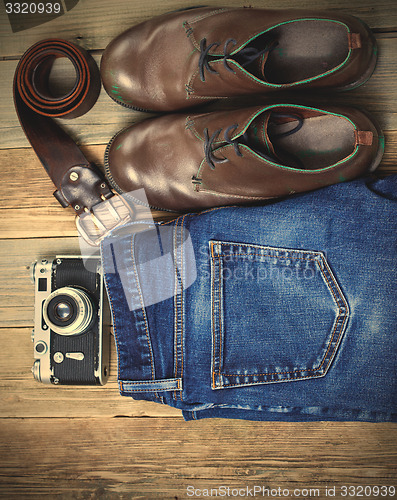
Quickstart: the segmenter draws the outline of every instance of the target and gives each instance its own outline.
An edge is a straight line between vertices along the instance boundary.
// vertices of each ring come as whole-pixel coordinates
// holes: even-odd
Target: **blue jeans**
[[[121,395],[167,404],[181,409],[186,420],[217,417],[270,421],[397,421],[397,287],[397,179],[395,175],[376,181],[362,179],[329,187],[262,206],[219,208],[182,216],[172,222],[159,224],[142,232],[135,232],[136,223],[123,228],[123,234],[112,235],[105,239],[101,250],[108,294],[111,303],[118,357],[118,378]]]

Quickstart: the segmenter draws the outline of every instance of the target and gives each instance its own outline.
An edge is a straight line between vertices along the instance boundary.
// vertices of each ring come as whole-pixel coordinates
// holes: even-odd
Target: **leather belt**
[[[98,245],[103,236],[116,227],[130,220],[133,215],[131,208],[123,198],[113,193],[101,171],[94,165],[88,161],[76,144],[52,118],[74,118],[82,115],[92,108],[98,98],[101,86],[99,70],[93,58],[82,48],[70,42],[59,39],[46,39],[35,44],[27,50],[20,60],[14,76],[14,102],[21,125],[31,145],[57,189],[54,193],[55,197],[64,208],[71,206],[77,215],[77,226],[81,235],[92,245]],[[57,97],[52,96],[49,86],[49,76],[54,59],[65,56],[73,64],[76,74],[76,79],[72,90],[65,95]]]

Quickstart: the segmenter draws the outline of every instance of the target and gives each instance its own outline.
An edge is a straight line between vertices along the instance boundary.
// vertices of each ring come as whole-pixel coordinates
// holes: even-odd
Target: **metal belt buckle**
[[[81,237],[91,246],[98,246],[104,237],[116,228],[134,220],[134,210],[122,196],[115,194],[112,197],[107,199],[103,198],[103,201],[93,206],[91,210],[86,207],[84,213],[76,218],[76,226]]]

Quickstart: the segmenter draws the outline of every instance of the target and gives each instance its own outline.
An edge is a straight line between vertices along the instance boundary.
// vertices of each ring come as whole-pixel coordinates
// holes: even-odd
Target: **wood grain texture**
[[[154,16],[179,9],[185,8],[190,5],[200,5],[200,3],[187,2],[183,0],[149,0],[143,1],[112,0],[110,9],[108,0],[80,0],[76,6],[66,14],[48,23],[30,29],[23,33],[12,33],[5,12],[4,4],[0,2],[0,35],[2,42],[0,49],[0,56],[19,56],[31,45],[42,38],[58,37],[67,39],[83,45],[86,49],[104,49],[110,40],[126,29]],[[353,0],[347,3],[342,0],[301,0],[299,4],[299,8],[316,9],[325,9],[353,14],[359,17],[373,29],[392,31],[397,28],[397,12],[390,0],[382,0],[375,3],[370,0]],[[240,7],[246,5],[262,8],[298,8],[297,3],[293,0],[267,0],[265,6],[262,0],[252,0],[245,2],[238,0],[229,0],[226,4],[230,6]],[[222,6],[226,3],[215,0],[207,0],[204,5],[211,6]]]
[[[17,120],[12,101],[12,82],[17,60],[30,45],[44,38],[58,37],[73,41],[90,50],[98,64],[103,50],[112,38],[131,26],[159,14],[189,6],[185,0],[81,0],[69,13],[53,21],[19,33],[12,33],[1,1],[0,6],[0,173],[0,337],[0,498],[9,499],[177,499],[188,498],[187,485],[202,489],[220,487],[241,488],[259,486],[271,488],[315,488],[320,491],[316,498],[327,499],[326,487],[397,485],[397,425],[333,422],[303,423],[252,422],[215,419],[184,423],[180,410],[153,403],[133,400],[119,395],[116,378],[117,368],[115,347],[112,342],[110,377],[105,387],[62,387],[46,386],[35,381],[30,371],[33,360],[31,333],[33,322],[33,291],[28,268],[32,261],[47,256],[80,253],[72,211],[61,208],[52,195],[54,188],[25,138]],[[269,98],[280,101],[353,104],[368,110],[379,122],[385,132],[386,141],[385,154],[377,174],[381,176],[397,172],[397,9],[394,0],[351,0],[300,0],[267,0],[266,5],[260,0],[230,0],[226,5],[277,8],[325,8],[358,16],[373,28],[379,45],[378,65],[371,79],[357,90],[340,94],[274,94]],[[112,101],[102,89],[98,102],[88,114],[75,120],[59,121],[82,148],[89,159],[102,167],[105,147],[111,137],[122,128],[151,116],[123,108]],[[71,76],[61,63],[52,76],[54,85],[63,85]],[[217,103],[219,107],[255,105],[260,100],[256,97]],[[207,0],[206,5],[219,6],[218,0]]]
[[[320,423],[300,424],[263,423],[215,420],[184,423],[177,418],[59,419],[38,419],[6,420],[0,430],[0,456],[8,458],[1,465],[0,485],[2,497],[35,498],[149,499],[153,498],[178,499],[187,498],[187,486],[201,489],[218,488],[223,485],[233,488],[260,486],[277,489],[318,488],[321,495],[315,498],[325,498],[325,487],[347,485],[392,485],[395,471],[395,451],[387,434],[395,429],[388,425]]]

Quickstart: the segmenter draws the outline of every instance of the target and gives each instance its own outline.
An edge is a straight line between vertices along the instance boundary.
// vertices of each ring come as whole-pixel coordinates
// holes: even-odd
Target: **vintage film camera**
[[[62,256],[53,259],[43,260],[33,263],[31,269],[35,290],[35,308],[34,329],[32,333],[35,360],[32,370],[35,379],[47,384],[86,385],[104,385],[108,379],[110,342],[110,318],[101,266],[98,257],[91,257],[84,260],[80,257]]]

